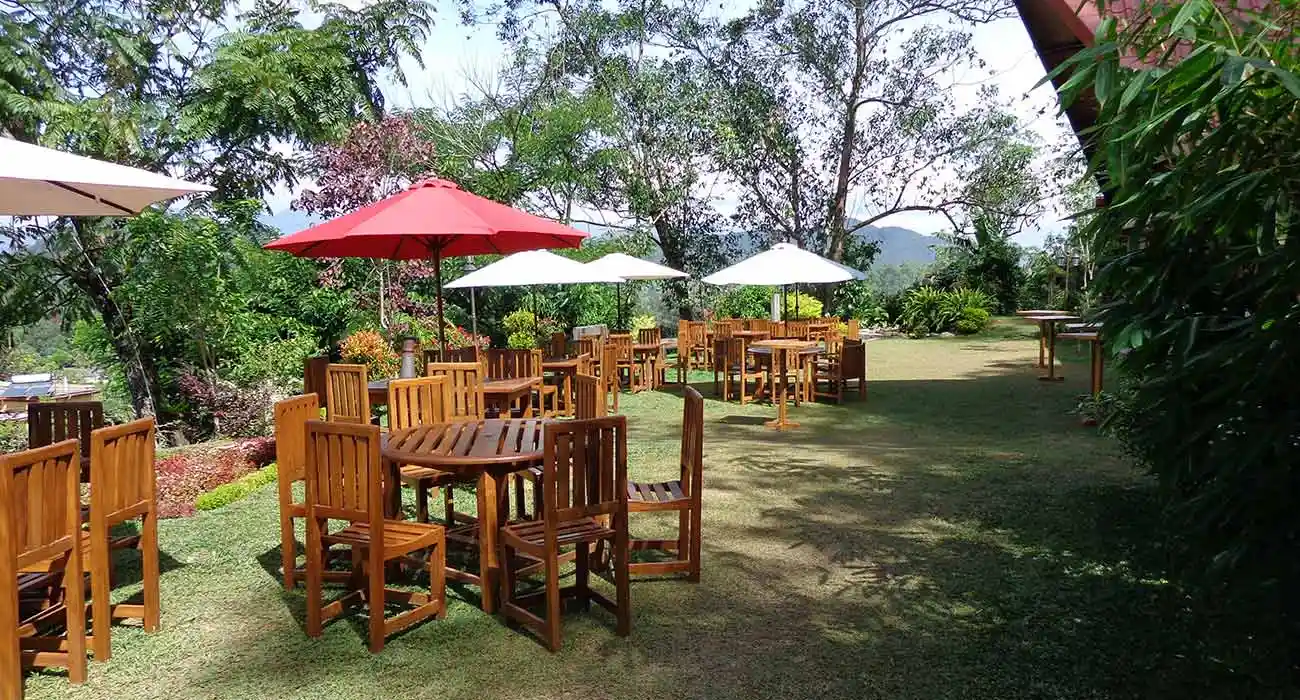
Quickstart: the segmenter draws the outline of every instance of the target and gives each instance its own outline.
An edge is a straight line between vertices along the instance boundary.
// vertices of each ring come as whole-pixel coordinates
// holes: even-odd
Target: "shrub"
[[[218,486],[214,489],[199,496],[196,500],[194,505],[197,510],[214,510],[240,500],[257,490],[276,481],[277,473],[275,465],[271,465],[245,475],[232,482]]]
[[[958,287],[950,291],[955,304],[960,309],[972,308],[985,310],[991,314],[998,306],[998,301],[991,295],[982,290],[962,287]]]
[[[27,424],[23,421],[2,421],[0,425],[0,453],[21,451],[27,448]]]
[[[783,301],[783,310],[786,319],[790,320],[822,318],[823,306],[820,300],[806,293],[787,292]],[[764,311],[759,317],[766,317],[768,312]]]
[[[961,313],[961,309],[954,307],[952,294],[932,287],[919,287],[908,292],[904,300],[900,324],[908,333],[919,335],[942,332],[950,329]]]
[[[548,341],[552,333],[565,331],[562,323],[552,318],[544,317],[535,317],[531,310],[521,308],[507,314],[502,323],[507,335],[507,344],[509,348],[525,349],[542,347]]]
[[[158,461],[156,466],[158,507],[160,518],[184,517],[194,514],[196,501],[206,492],[233,481],[254,471],[264,464],[257,462],[273,452],[274,440],[265,439],[237,442],[218,445],[203,444],[177,449]]]
[[[367,365],[369,374],[376,377],[391,377],[397,375],[401,360],[390,344],[377,330],[360,330],[347,337],[340,345],[340,356],[344,363]]]
[[[954,325],[955,332],[962,334],[975,334],[981,332],[987,328],[991,318],[990,314],[987,310],[977,307],[966,307],[961,312]]]
[[[768,318],[770,314],[770,307],[772,296],[772,287],[750,285],[731,288],[719,296],[712,309],[716,318]]]
[[[632,316],[629,327],[629,331],[634,337],[638,334],[640,330],[657,328],[658,324],[654,316],[647,314]]]
[[[185,404],[182,414],[187,436],[193,440],[205,439],[215,435],[238,438],[266,436],[269,432],[273,400],[270,387],[266,385],[243,387],[219,378],[212,378],[191,368],[181,371],[176,380],[176,387]]]
[[[877,305],[864,308],[858,311],[855,317],[860,321],[862,326],[877,328],[888,325],[889,321],[889,315],[885,306],[881,305]]]

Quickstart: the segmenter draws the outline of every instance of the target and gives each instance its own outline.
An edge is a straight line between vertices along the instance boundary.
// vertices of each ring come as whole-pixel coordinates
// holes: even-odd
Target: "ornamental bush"
[[[1126,448],[1159,480],[1166,526],[1160,541],[1172,564],[1170,576],[1214,630],[1201,636],[1217,646],[1206,652],[1221,672],[1241,679],[1238,697],[1261,696],[1264,688],[1294,687],[1300,627],[1300,557],[1296,557],[1300,529],[1300,409],[1300,297],[1300,55],[1294,29],[1300,25],[1300,5],[1273,1],[1260,10],[1220,11],[1230,3],[1188,0],[1180,3],[1152,3],[1152,18],[1120,32],[1112,18],[1099,27],[1097,47],[1080,53],[1066,68],[1074,72],[1062,90],[1066,101],[1088,88],[1099,103],[1094,164],[1108,202],[1084,227],[1101,262],[1094,284],[1105,345],[1126,381],[1120,407],[1111,418]],[[1135,56],[1158,68],[1130,70]]]
[[[344,363],[367,365],[369,375],[373,377],[392,377],[397,375],[400,365],[400,358],[388,340],[376,330],[362,330],[353,333],[340,344],[340,357]]]

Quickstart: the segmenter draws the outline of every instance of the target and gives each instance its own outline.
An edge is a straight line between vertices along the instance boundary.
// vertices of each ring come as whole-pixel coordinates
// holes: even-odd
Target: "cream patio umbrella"
[[[586,283],[618,283],[622,279],[546,250],[530,250],[510,255],[465,275],[447,284],[447,289],[467,289],[474,288],[579,284]],[[536,307],[534,298],[533,310],[536,325]]]
[[[689,276],[687,273],[653,262],[633,257],[623,253],[610,253],[586,264],[588,268],[613,275],[623,281],[640,281],[685,278]],[[622,327],[621,283],[616,286],[617,314],[617,324]]]
[[[0,136],[0,215],[23,216],[133,216],[154,203],[186,195],[212,191],[212,187],[180,180],[143,170],[34,145]]]
[[[865,274],[858,270],[815,254],[788,243],[778,243],[770,249],[757,254],[703,278],[704,282],[716,285],[745,285],[782,286],[804,284],[822,284],[865,279]]]

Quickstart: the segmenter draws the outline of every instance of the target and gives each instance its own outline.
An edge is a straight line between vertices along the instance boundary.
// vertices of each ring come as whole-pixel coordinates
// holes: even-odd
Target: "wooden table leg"
[[[498,478],[485,470],[480,474],[477,487],[479,542],[480,548],[479,557],[481,606],[486,613],[496,613],[498,602],[498,576],[500,569],[497,547],[498,533],[498,489],[500,485]]]
[[[788,356],[786,350],[778,349],[774,354],[772,365],[775,372],[779,366],[779,375],[772,382],[774,388],[778,393],[777,399],[778,415],[776,421],[769,421],[764,424],[768,426],[780,431],[787,428],[798,427],[798,424],[787,420],[787,399],[786,395],[788,390]],[[779,363],[775,356],[777,352],[781,355]]]
[[[1038,368],[1045,368],[1046,346],[1048,327],[1052,324],[1046,324],[1040,321],[1039,324],[1039,347]]]
[[[1048,371],[1047,375],[1038,377],[1042,381],[1062,381],[1065,377],[1055,374],[1055,355],[1056,333],[1056,324],[1053,322],[1048,322],[1047,337],[1047,367]]]
[[[1103,355],[1100,340],[1096,340],[1091,343],[1092,357],[1092,392],[1095,397],[1101,394],[1103,387]]]

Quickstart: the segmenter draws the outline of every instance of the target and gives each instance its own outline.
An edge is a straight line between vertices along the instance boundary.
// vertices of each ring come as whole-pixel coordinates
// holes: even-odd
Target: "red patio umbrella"
[[[441,258],[486,254],[504,254],[546,248],[577,248],[588,234],[568,226],[524,212],[465,191],[449,180],[428,179],[416,183],[404,191],[340,217],[266,244],[267,249],[287,251],[295,256],[317,258],[352,257],[399,260],[432,259],[436,270],[438,330],[440,347],[445,347],[441,270]]]

